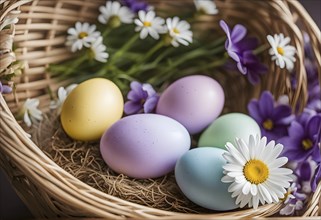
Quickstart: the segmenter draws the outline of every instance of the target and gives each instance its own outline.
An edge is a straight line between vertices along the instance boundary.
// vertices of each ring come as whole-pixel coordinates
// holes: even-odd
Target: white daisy
[[[94,25],[89,25],[89,23],[83,23],[77,22],[74,27],[68,29],[68,32],[69,36],[67,36],[67,40],[66,44],[67,46],[71,46],[71,51],[74,52],[77,50],[82,50],[83,46],[88,47],[90,47],[91,43],[92,43],[97,40],[97,39],[100,35],[100,32],[96,31],[96,26]]]
[[[187,46],[190,44],[188,43],[192,43],[192,32],[190,31],[190,27],[191,27],[189,23],[183,20],[181,22],[180,19],[177,17],[173,17],[175,18],[167,18],[166,23],[169,35],[170,35],[171,39],[171,43],[174,47],[178,47],[179,45],[179,43],[184,45]]]
[[[140,31],[140,37],[141,39],[145,39],[146,38],[148,34],[155,39],[159,39],[159,33],[164,33],[165,31],[163,24],[165,23],[164,19],[163,19],[159,17],[155,17],[155,15],[156,15],[154,11],[150,11],[146,12],[142,10],[138,12],[138,15],[139,19],[135,19],[135,23],[137,26],[135,29],[135,31]]]
[[[91,56],[96,60],[103,63],[107,62],[107,57],[108,59],[109,55],[106,51],[107,47],[103,44],[103,38],[101,37],[99,37],[92,45],[90,49]]]
[[[294,67],[294,63],[296,60],[295,56],[296,52],[296,48],[290,45],[288,45],[290,41],[290,38],[288,37],[285,38],[283,34],[282,33],[278,35],[276,33],[273,38],[271,35],[267,35],[267,39],[270,44],[272,48],[270,48],[269,52],[272,57],[272,60],[275,60],[277,66],[281,67],[279,68],[283,68],[286,67],[290,72]]]
[[[196,8],[200,13],[204,14],[213,15],[218,14],[218,10],[214,1],[215,0],[194,0],[194,3]]]
[[[34,99],[30,99],[28,98],[23,105],[21,114],[23,114],[23,119],[27,126],[29,127],[32,125],[32,121],[40,121],[43,119],[42,116],[42,112],[38,109],[39,103],[39,99],[33,98]]]
[[[65,88],[61,86],[58,90],[57,96],[58,94],[57,100],[54,100],[50,102],[50,108],[53,109],[57,109],[58,114],[60,114],[61,110],[61,108],[65,100],[72,90],[78,86],[78,84],[72,84]]]
[[[236,146],[230,143],[225,144],[228,152],[222,154],[227,161],[227,164],[223,166],[225,176],[222,178],[222,182],[228,183],[232,183],[227,190],[232,193],[232,198],[236,197],[236,204],[239,204],[242,209],[247,203],[249,207],[257,208],[260,202],[263,204],[267,203],[278,202],[280,198],[284,198],[287,189],[290,185],[292,170],[285,168],[280,168],[289,160],[285,157],[278,157],[283,149],[283,145],[279,144],[275,145],[274,141],[269,142],[266,146],[267,140],[266,136],[261,139],[257,135],[256,137],[256,141],[251,134],[247,145],[243,139],[236,139]]]
[[[106,24],[111,27],[117,27],[122,23],[129,24],[133,22],[134,14],[129,8],[125,6],[121,6],[120,2],[116,2],[108,1],[107,3],[106,1],[106,6],[100,6],[99,10],[101,13],[98,18],[99,22],[103,24]]]

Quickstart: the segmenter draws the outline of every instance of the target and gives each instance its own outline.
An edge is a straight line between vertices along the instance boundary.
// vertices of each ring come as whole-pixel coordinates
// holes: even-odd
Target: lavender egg
[[[154,178],[162,176],[174,170],[176,162],[183,154],[189,150],[191,144],[191,140],[188,132],[185,127],[178,122],[168,117],[154,114],[139,114],[125,117],[113,124],[103,135],[100,142],[100,151],[104,160],[111,169],[118,173],[124,174],[133,178],[142,179]]]
[[[199,75],[194,75],[192,76],[188,76],[180,79],[171,84],[162,94],[159,100],[156,110],[157,114],[165,115],[176,120],[186,127],[190,134],[194,134],[198,133],[208,126],[213,120],[219,116],[223,108],[225,98],[223,89],[219,83],[210,77]]]

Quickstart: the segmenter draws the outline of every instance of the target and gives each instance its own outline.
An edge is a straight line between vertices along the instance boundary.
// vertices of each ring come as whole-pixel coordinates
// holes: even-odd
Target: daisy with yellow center
[[[165,31],[164,26],[163,26],[165,22],[163,18],[157,17],[154,11],[150,11],[146,12],[142,10],[138,12],[138,19],[134,19],[136,20],[134,21],[137,26],[136,25],[135,31],[140,31],[140,39],[144,39],[149,35],[155,39],[159,39],[159,34],[164,33]]]
[[[197,10],[198,11],[202,14],[204,14],[213,15],[218,14],[218,10],[214,1],[215,0],[194,0],[194,3]]]
[[[173,17],[175,18],[167,18],[166,23],[168,33],[171,39],[171,43],[174,47],[178,47],[180,43],[186,46],[188,46],[193,41],[192,38],[192,32],[190,31],[190,27],[191,27],[189,23],[183,20],[181,20],[177,17]]]
[[[105,24],[109,27],[114,28],[119,27],[122,23],[127,24],[131,24],[135,15],[134,14],[128,7],[124,6],[122,6],[119,2],[115,1],[107,1],[105,6],[100,6],[99,10],[101,14],[97,17],[100,23]]]
[[[85,23],[77,22],[74,27],[68,29],[68,33],[66,45],[70,47],[72,52],[77,52],[75,51],[80,50],[84,47],[85,47],[89,48],[93,42],[97,40],[97,39],[100,35],[100,32],[96,31],[96,26],[94,25],[90,25],[89,23]]]
[[[103,38],[100,36],[92,45],[90,48],[89,53],[91,59],[94,59],[98,61],[103,63],[107,62],[107,60],[109,56],[110,55],[106,52],[107,48],[103,43]]]
[[[296,60],[294,56],[295,56],[296,50],[294,46],[288,45],[290,42],[290,38],[288,37],[283,37],[285,36],[281,33],[282,34],[275,34],[274,37],[270,35],[267,36],[267,39],[271,46],[269,52],[272,57],[272,60],[275,60],[277,66],[281,67],[279,68],[283,68],[286,67],[290,72],[294,67],[294,63]]]
[[[279,157],[279,156],[283,149],[283,145],[277,144],[273,141],[272,141],[267,144],[267,138],[263,137],[261,140],[258,135],[255,139],[251,134],[248,144],[243,139],[236,139],[236,145],[229,143],[226,144],[227,152],[223,154],[224,158],[227,160],[227,164],[223,166],[225,176],[222,178],[222,182],[231,183],[228,189],[228,191],[232,193],[232,198],[236,197],[236,204],[240,205],[241,208],[247,205],[256,209],[261,202],[261,204],[277,202],[284,197],[286,190],[290,185],[292,170],[281,167],[286,164],[288,160],[286,157]]]

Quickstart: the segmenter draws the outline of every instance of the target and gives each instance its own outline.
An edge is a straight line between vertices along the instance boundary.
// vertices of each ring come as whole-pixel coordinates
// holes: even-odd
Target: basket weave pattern
[[[7,48],[6,53],[1,55],[0,69],[8,67],[15,59],[24,63],[23,75],[15,78],[16,93],[4,96],[0,95],[0,165],[6,172],[19,195],[36,217],[74,216],[107,217],[114,219],[131,218],[196,219],[222,217],[270,216],[279,211],[281,204],[265,205],[256,210],[245,210],[232,212],[201,215],[169,212],[151,208],[122,200],[99,191],[78,180],[49,159],[31,140],[15,119],[13,115],[26,98],[39,98],[43,108],[46,109],[50,101],[48,90],[56,91],[58,87],[67,82],[59,82],[50,76],[46,69],[50,63],[58,63],[72,57],[65,45],[66,30],[77,21],[95,22],[98,14],[97,9],[106,0],[12,0],[1,4],[0,22],[13,10],[18,8],[21,12],[19,16],[19,23],[1,32],[0,49]],[[321,85],[321,48],[320,31],[308,14],[296,0],[248,1],[245,5],[236,0],[216,1],[219,9],[222,13],[217,17],[205,17],[200,19],[198,28],[212,28],[218,30],[217,26],[218,20],[227,18],[232,22],[242,23],[263,42],[269,33],[283,33],[292,38],[292,43],[297,49],[296,75],[298,82],[298,87],[296,91],[291,90],[290,81],[286,71],[275,67],[268,56],[264,57],[266,63],[270,63],[270,73],[262,79],[262,83],[254,88],[250,87],[242,80],[239,86],[229,85],[230,79],[223,76],[220,81],[225,89],[229,100],[238,99],[235,103],[227,102],[227,111],[244,109],[249,99],[258,96],[262,90],[268,89],[273,92],[276,97],[284,93],[289,95],[292,106],[300,105],[302,111],[307,99],[306,73],[304,66],[304,54],[302,30],[309,34],[318,66],[319,80]],[[317,189],[310,199],[303,217],[320,215],[321,182]],[[182,4],[192,7],[192,1],[151,0],[151,4],[168,12],[181,9]],[[11,47],[13,41],[16,48],[14,57]],[[239,95],[240,89],[244,94],[241,99]],[[300,27],[296,24],[300,21]]]

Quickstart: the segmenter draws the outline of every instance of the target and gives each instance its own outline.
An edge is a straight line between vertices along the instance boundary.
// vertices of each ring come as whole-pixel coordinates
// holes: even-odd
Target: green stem
[[[197,73],[213,68],[221,67],[222,66],[226,63],[227,59],[227,57],[223,57],[222,59],[216,60],[215,61],[210,63],[206,65],[199,66],[192,68],[187,69],[189,70],[183,71],[183,74],[178,74],[178,76],[190,75],[196,73]]]
[[[164,42],[163,41],[159,41],[156,45],[147,52],[146,55],[142,56],[135,65],[132,65],[132,66],[127,72],[128,75],[136,75],[133,73],[135,73],[141,69],[141,65],[146,61],[160,49],[164,46]]]
[[[114,54],[109,61],[106,62],[95,75],[100,76],[104,76],[109,70],[114,71],[116,67],[115,65],[114,65],[118,58],[125,54],[130,47],[135,43],[139,36],[138,34],[135,34],[130,40],[114,53]]]
[[[262,45],[254,50],[253,53],[255,55],[257,55],[267,50],[268,48],[269,50],[270,45],[266,44],[265,44],[263,45]]]
[[[204,56],[213,55],[225,50],[224,46],[220,46],[210,51],[207,51],[203,49],[195,50],[193,50],[188,53],[187,53],[181,58],[172,63],[166,68],[162,71],[161,71],[155,76],[148,81],[152,84],[157,83],[161,83],[165,81],[173,75],[176,71],[176,67],[177,67],[181,64],[190,60]],[[226,58],[221,59],[225,61],[219,61],[211,64],[213,68],[214,67],[217,66],[222,65],[222,63],[226,61]],[[210,67],[206,67],[205,69],[209,68]]]
[[[138,34],[134,34],[136,35],[132,35],[134,36],[116,52],[111,59],[110,62],[106,62],[110,64],[108,65],[113,65],[117,60],[120,56],[122,56],[124,52],[125,52],[133,46],[133,45],[139,37],[139,35]]]
[[[106,28],[102,34],[103,39],[105,39],[109,34],[112,30],[111,28]]]
[[[143,57],[143,59],[138,62],[141,63],[146,60],[147,60],[156,52],[164,46],[164,42],[163,41],[159,41],[153,48],[149,50],[147,54]]]
[[[226,41],[226,36],[223,36],[219,38],[213,42],[210,46],[217,47],[219,45],[220,45]],[[223,45],[224,47],[224,44]]]
[[[53,65],[49,67],[49,70],[55,75],[61,75],[62,77],[67,76],[73,74],[78,67],[87,59],[88,59],[87,55],[83,53],[80,53],[78,57],[63,64],[59,65]]]

